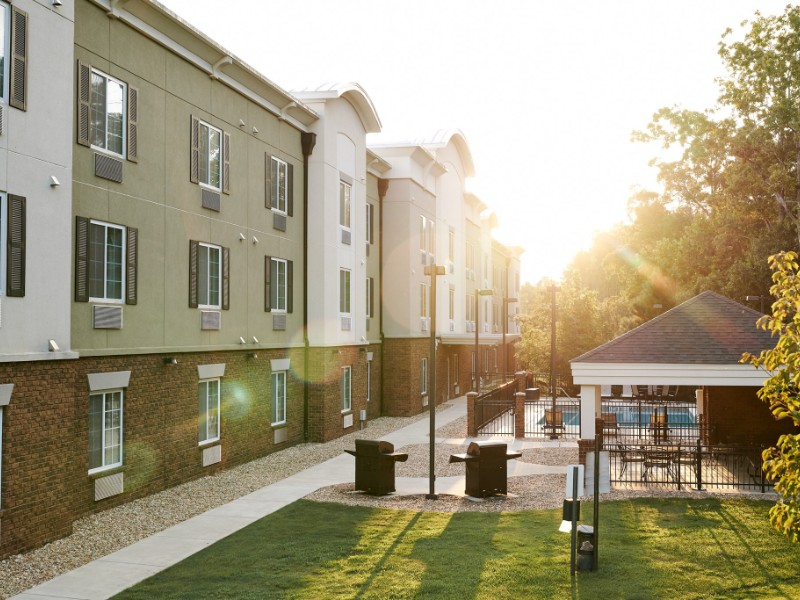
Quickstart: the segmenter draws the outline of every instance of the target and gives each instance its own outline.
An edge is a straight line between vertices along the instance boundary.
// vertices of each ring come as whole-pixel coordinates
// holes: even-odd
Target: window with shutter
[[[229,249],[227,248],[190,240],[189,291],[189,308],[196,308],[229,309]]]
[[[128,105],[131,100],[130,91],[126,83],[108,75],[86,64],[78,62],[78,113],[77,142],[121,158],[125,158],[129,142],[128,138],[129,132]],[[134,89],[133,96],[138,96]],[[132,100],[138,104],[137,99]]]
[[[133,305],[137,303],[138,229],[94,220],[78,216],[76,220],[75,245],[75,302],[96,301],[122,303]]]

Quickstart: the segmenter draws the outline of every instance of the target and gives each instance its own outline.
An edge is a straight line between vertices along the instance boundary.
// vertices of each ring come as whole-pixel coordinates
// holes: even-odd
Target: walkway
[[[323,487],[350,482],[354,480],[354,458],[347,453],[334,458],[171,527],[159,533],[46,582],[16,596],[11,600],[99,600],[108,598],[169,567],[227,536]],[[410,445],[427,443],[430,424],[427,419],[423,419],[383,437],[398,449]],[[531,464],[513,460],[508,465],[508,476],[557,473],[565,473],[567,468]],[[397,477],[395,494],[402,495],[429,493],[429,478],[409,478]],[[436,413],[436,427],[446,425],[466,414],[466,398],[462,397]],[[436,477],[436,493],[464,496],[465,478],[461,477]],[[508,439],[509,450],[554,445],[550,443]],[[462,444],[464,439],[437,439],[437,443]],[[555,445],[575,445],[567,442]]]

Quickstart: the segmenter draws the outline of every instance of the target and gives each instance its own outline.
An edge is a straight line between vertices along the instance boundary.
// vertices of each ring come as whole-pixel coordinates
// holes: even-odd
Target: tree
[[[768,403],[775,419],[791,419],[796,427],[800,427],[800,276],[797,252],[783,252],[769,258],[773,282],[770,292],[776,299],[772,306],[772,314],[763,316],[758,322],[759,326],[780,337],[774,349],[762,351],[758,356],[747,354],[741,360],[763,368],[772,373],[758,393],[760,399]],[[800,434],[785,434],[780,436],[775,447],[766,449],[762,454],[763,463],[762,468],[766,476],[775,482],[775,488],[781,497],[770,511],[770,523],[795,543],[800,539]]]

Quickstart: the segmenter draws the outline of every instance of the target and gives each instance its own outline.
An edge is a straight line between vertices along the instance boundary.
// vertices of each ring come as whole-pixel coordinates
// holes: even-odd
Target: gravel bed
[[[354,449],[354,439],[376,439],[429,416],[425,413],[411,418],[376,418],[364,429],[323,444],[301,444],[214,475],[201,478],[103,512],[77,519],[71,535],[35,550],[0,561],[0,598],[7,598],[199,514],[339,455],[346,449]],[[564,498],[565,475],[538,475],[508,478],[508,495],[484,499],[472,499],[441,494],[438,500],[427,500],[424,495],[375,497],[354,492],[352,482],[321,489],[306,497],[312,500],[377,507],[442,512],[478,511],[508,511],[559,508]],[[427,477],[429,468],[429,444],[419,444],[396,449],[409,454],[408,462],[396,464],[396,475],[402,477]],[[568,465],[577,462],[577,448],[536,448],[523,451],[522,461],[547,465]],[[449,454],[464,452],[467,445],[438,444],[435,458],[437,476],[464,475],[464,464],[449,464]],[[714,494],[649,490],[619,490],[603,495],[602,501],[638,497],[696,497]],[[466,438],[466,416],[436,430],[438,438]],[[738,494],[739,497],[774,500],[775,494]],[[450,406],[446,404],[436,408],[441,410]]]
[[[428,416],[424,414],[411,417],[383,417],[372,420],[366,428],[326,443],[300,444],[217,474],[204,477],[96,514],[85,516],[74,522],[73,534],[26,553],[12,556],[0,562],[0,598],[7,598],[73,569],[111,553],[190,518],[339,455],[346,449],[354,449],[354,439],[376,439]],[[437,410],[450,407],[444,403]]]

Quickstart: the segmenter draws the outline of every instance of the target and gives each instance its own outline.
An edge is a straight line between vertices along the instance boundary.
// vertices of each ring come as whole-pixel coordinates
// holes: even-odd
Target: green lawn
[[[471,599],[576,598],[595,599],[628,598],[686,599],[697,598],[800,598],[800,546],[792,545],[768,526],[769,502],[710,499],[639,499],[601,504],[600,552],[599,571],[578,573],[573,581],[569,574],[569,535],[559,533],[560,511],[531,511],[512,513],[423,513],[336,505],[306,501],[298,501],[115,597],[120,599],[187,598],[390,598]],[[591,505],[584,504],[582,514],[591,515]]]

